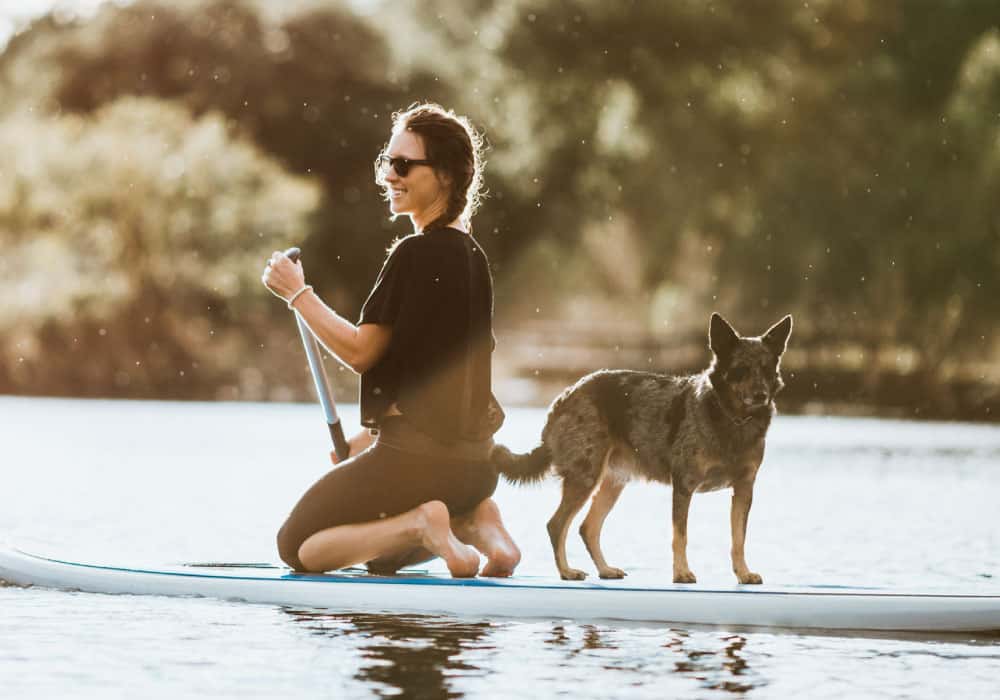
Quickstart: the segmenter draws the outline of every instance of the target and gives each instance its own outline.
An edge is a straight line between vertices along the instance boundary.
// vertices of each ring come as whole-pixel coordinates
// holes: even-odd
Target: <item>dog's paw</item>
[[[621,579],[626,576],[626,572],[618,568],[609,566],[599,570],[599,577],[603,579]]]
[[[675,571],[673,581],[675,583],[681,583],[685,584],[697,582],[695,575],[689,570],[684,571]]]
[[[762,578],[759,574],[752,572],[746,572],[746,573],[736,575],[740,584],[762,584]]]
[[[585,572],[577,569],[569,568],[563,571],[560,571],[560,575],[563,580],[584,580],[587,575]]]

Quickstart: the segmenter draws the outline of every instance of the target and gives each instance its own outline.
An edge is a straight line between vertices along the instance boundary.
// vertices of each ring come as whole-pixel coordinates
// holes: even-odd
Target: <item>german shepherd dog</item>
[[[760,584],[763,578],[750,570],[745,560],[744,543],[755,478],[764,454],[766,434],[775,410],[773,398],[783,385],[778,367],[793,325],[788,315],[759,337],[742,337],[717,312],[711,315],[708,341],[714,357],[708,369],[696,375],[676,376],[629,370],[603,370],[587,375],[556,398],[549,410],[540,445],[527,454],[517,456],[498,444],[490,456],[498,471],[513,483],[530,483],[542,479],[553,465],[563,482],[561,504],[546,525],[561,578],[580,581],[587,574],[569,566],[564,545],[570,523],[593,492],[593,503],[579,531],[601,578],[623,578],[626,572],[607,564],[600,545],[601,528],[627,482],[637,477],[672,484],[673,580],[676,584],[697,582],[687,562],[687,519],[692,494],[732,487],[731,525],[733,570],[740,584]]]

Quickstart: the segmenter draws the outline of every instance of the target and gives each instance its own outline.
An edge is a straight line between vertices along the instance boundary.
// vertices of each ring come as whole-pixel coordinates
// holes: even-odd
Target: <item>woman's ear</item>
[[[443,187],[450,188],[454,186],[454,179],[451,174],[446,171],[435,169],[435,173],[437,178],[439,182]]]

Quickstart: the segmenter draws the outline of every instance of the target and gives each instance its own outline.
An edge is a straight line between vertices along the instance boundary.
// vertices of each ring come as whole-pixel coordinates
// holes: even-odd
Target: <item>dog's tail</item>
[[[494,446],[490,454],[490,460],[497,472],[501,474],[509,481],[516,484],[528,484],[540,481],[545,477],[551,463],[551,452],[545,444],[541,443],[530,452],[525,454],[514,454],[507,447],[498,444]]]

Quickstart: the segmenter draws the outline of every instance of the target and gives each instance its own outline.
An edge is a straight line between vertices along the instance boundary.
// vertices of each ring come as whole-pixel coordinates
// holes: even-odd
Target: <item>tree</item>
[[[224,115],[230,127],[252,140],[292,173],[315,177],[323,186],[324,199],[299,241],[318,289],[345,311],[358,309],[376,275],[392,237],[403,230],[390,224],[374,181],[372,163],[388,137],[391,112],[417,99],[442,95],[431,76],[406,76],[394,69],[383,38],[368,22],[340,7],[311,8],[274,19],[261,13],[254,4],[235,0],[206,0],[180,6],[144,0],[124,7],[107,7],[90,22],[62,24],[46,19],[14,39],[0,61],[0,75],[13,92],[31,96],[35,110],[89,113],[124,95],[152,96],[184,105],[196,116],[211,111]]]
[[[0,316],[0,389],[50,393],[179,396],[198,394],[199,381],[207,388],[237,382],[241,365],[232,358],[249,356],[262,339],[245,320],[259,315],[266,292],[258,281],[264,260],[288,231],[305,227],[320,198],[317,184],[291,175],[249,143],[232,136],[224,118],[214,112],[193,119],[184,108],[148,98],[122,98],[87,116],[9,116],[0,123],[0,145],[7,163],[0,181],[0,244],[5,249],[3,277],[7,301]]]
[[[987,352],[998,284],[994,154],[981,146],[996,139],[998,77],[993,56],[1000,6],[986,2],[736,2],[553,2],[479,3],[473,20],[462,17],[458,2],[424,2],[414,14],[458,57],[450,77],[477,71],[484,77],[468,100],[469,108],[496,115],[494,136],[504,153],[493,164],[508,168],[508,184],[540,205],[509,216],[503,244],[509,251],[528,250],[540,230],[576,257],[588,232],[601,222],[624,220],[642,253],[640,304],[667,288],[695,298],[697,327],[707,306],[722,307],[754,328],[787,309],[802,312],[797,332],[823,342],[838,338],[880,345],[905,345],[933,368],[947,355]]]

